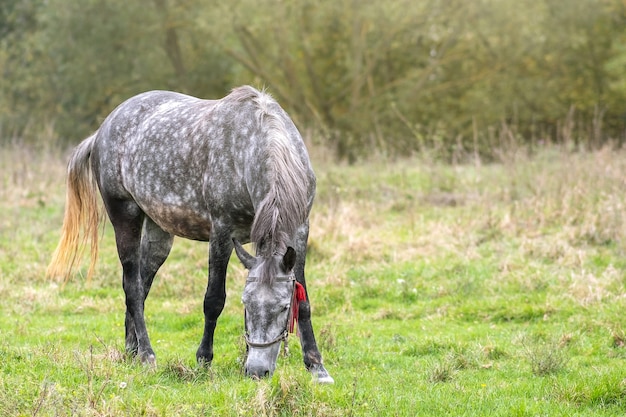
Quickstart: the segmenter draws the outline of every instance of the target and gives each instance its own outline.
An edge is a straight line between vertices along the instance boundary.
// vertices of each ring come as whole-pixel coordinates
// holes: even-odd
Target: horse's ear
[[[238,240],[233,238],[233,242],[236,254],[239,259],[246,269],[251,270],[256,264],[256,259],[246,251]]]
[[[281,262],[281,266],[285,272],[288,272],[292,270],[295,264],[296,260],[296,253],[295,249],[291,247],[287,247],[287,249],[285,253]]]

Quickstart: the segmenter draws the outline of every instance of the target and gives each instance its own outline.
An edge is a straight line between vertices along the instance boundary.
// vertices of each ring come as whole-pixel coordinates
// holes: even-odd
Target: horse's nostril
[[[258,379],[265,378],[270,376],[270,371],[264,367],[259,366],[259,367],[255,366],[247,367],[246,365],[245,370],[246,375],[252,378]]]

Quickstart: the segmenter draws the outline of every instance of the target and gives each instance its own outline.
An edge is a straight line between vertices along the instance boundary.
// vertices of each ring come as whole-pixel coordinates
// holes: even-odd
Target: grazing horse
[[[275,369],[278,353],[292,314],[297,314],[304,364],[319,382],[334,382],[323,365],[313,331],[304,273],[309,224],[308,220],[315,193],[315,178],[303,140],[287,113],[268,94],[243,85],[221,100],[204,100],[168,91],[151,91],[132,97],[117,107],[105,120],[96,132],[76,147],[68,164],[67,199],[61,239],[48,269],[48,275],[67,278],[72,272],[86,244],[90,244],[91,260],[88,275],[93,273],[98,247],[98,228],[102,219],[96,193],[98,188],[114,231],[119,258],[122,266],[126,306],[125,327],[125,349],[146,364],[157,364],[144,319],[144,304],[156,273],[168,256],[175,236],[210,242],[208,283],[204,301],[204,333],[196,355],[199,363],[210,364],[213,358],[213,340],[217,320],[224,307],[226,270],[233,248],[249,273],[243,293],[248,354],[245,366],[246,374],[255,378],[271,375]],[[248,254],[240,243],[254,242],[256,255]],[[301,291],[303,296],[298,301],[294,294]]]

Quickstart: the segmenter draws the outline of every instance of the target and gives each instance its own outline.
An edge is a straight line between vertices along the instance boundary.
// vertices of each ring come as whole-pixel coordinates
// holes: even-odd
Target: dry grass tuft
[[[618,296],[622,297],[625,292],[621,289],[622,283],[622,273],[610,265],[603,271],[599,275],[583,269],[578,272],[573,272],[570,278],[570,282],[568,286],[568,294],[577,302],[584,307],[601,302],[609,302]]]
[[[562,336],[558,341],[537,341],[525,343],[525,355],[530,365],[532,373],[537,376],[546,376],[555,374],[564,370],[569,360],[564,349],[569,342],[565,342]]]

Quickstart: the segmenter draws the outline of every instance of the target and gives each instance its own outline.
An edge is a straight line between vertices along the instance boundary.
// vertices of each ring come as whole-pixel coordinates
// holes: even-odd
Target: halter
[[[282,332],[275,338],[268,342],[254,342],[250,340],[247,328],[246,311],[244,308],[244,321],[245,331],[244,338],[248,347],[259,348],[265,348],[273,345],[277,343],[284,342],[286,353],[288,349],[287,343],[289,331],[293,332],[294,322],[294,305],[297,310],[300,299],[298,295],[297,286],[301,286],[296,280],[294,274],[275,277],[274,282],[293,282],[292,291],[292,295],[288,312],[288,319]],[[247,280],[248,283],[253,282],[258,282],[258,276],[249,276]]]

